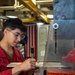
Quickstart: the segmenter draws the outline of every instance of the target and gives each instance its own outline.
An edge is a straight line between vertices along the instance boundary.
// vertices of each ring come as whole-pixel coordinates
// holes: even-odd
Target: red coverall
[[[75,63],[75,48],[73,48],[68,54],[68,55],[62,58],[62,60],[73,63],[74,65]]]
[[[12,69],[7,67],[8,64],[12,62],[23,62],[24,60],[24,58],[21,53],[17,48],[14,48],[14,52],[12,60],[7,54],[6,54],[4,50],[0,47],[0,75],[12,75]],[[18,75],[27,75],[26,72],[22,72]]]

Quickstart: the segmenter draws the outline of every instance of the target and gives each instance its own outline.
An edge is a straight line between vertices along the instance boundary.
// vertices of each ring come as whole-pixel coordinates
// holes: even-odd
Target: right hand
[[[20,65],[23,71],[27,71],[33,69],[35,69],[36,65],[36,60],[34,58],[30,58],[26,60]]]

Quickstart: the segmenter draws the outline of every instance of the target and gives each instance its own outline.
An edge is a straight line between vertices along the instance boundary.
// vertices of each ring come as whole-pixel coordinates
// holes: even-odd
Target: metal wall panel
[[[48,25],[37,25],[37,60],[41,62],[44,61],[44,57],[46,49],[45,46],[46,48],[46,44],[48,32]]]
[[[49,32],[47,46],[47,50],[45,56],[45,61],[48,62],[54,62],[58,63],[59,62],[63,64],[64,65],[70,66],[73,67],[73,64],[71,63],[62,61],[62,58],[66,56],[74,47],[75,49],[75,34],[74,36],[75,32],[75,20],[61,20],[57,21],[59,20],[54,20],[53,22],[52,20],[49,30]],[[55,28],[54,26],[55,24]]]
[[[62,20],[60,19],[65,20],[70,19],[68,20],[73,19],[75,19],[75,0],[54,0],[54,5],[53,6],[54,12],[53,16],[54,14],[54,20]]]
[[[59,20],[54,20],[50,26],[49,31],[48,40],[47,45],[47,49],[45,57],[45,61],[50,62],[54,61],[59,62],[63,61],[62,60],[62,57],[66,56],[70,50],[71,51],[75,46],[75,20],[63,20],[57,21]],[[57,29],[55,29],[54,28],[53,26],[56,22],[58,24],[58,28]],[[56,34],[55,31],[56,30]]]

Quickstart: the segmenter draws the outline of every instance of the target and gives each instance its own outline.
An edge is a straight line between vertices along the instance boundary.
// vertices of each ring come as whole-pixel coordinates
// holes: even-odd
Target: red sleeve
[[[73,49],[69,52],[67,56],[63,57],[62,60],[70,62],[74,64],[75,64],[75,57],[74,59],[75,55],[75,48]]]
[[[7,70],[0,72],[0,75],[12,75],[12,69],[8,69],[10,70]]]

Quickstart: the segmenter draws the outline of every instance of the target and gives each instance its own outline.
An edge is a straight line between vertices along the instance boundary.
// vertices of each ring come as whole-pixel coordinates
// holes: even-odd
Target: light
[[[49,18],[53,18],[53,15],[48,14],[47,17]]]
[[[42,24],[44,23],[41,22],[37,23],[37,25],[44,25]]]
[[[19,18],[16,16],[6,16],[9,18]]]

